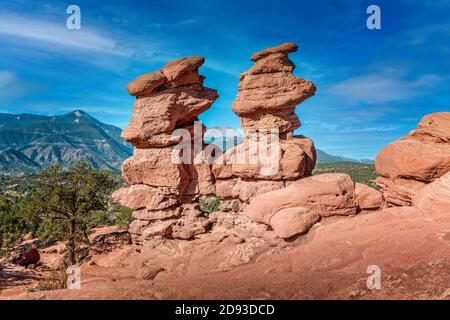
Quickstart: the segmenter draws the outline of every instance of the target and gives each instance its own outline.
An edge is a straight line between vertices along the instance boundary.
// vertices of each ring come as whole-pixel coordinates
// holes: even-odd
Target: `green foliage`
[[[7,253],[8,249],[19,239],[21,235],[26,229],[26,224],[24,220],[20,217],[18,207],[13,201],[9,199],[2,195],[0,198],[0,257]]]
[[[128,208],[121,205],[114,205],[112,209],[112,210],[114,214],[114,220],[113,225],[116,225],[120,227],[120,228],[124,228],[133,220],[132,215],[133,209]]]
[[[30,220],[40,225],[37,232],[43,241],[66,240],[69,254],[69,263],[75,264],[77,254],[88,241],[87,236],[90,228],[97,223],[105,219],[104,215],[98,213],[107,210],[111,191],[116,187],[117,182],[109,172],[92,170],[87,163],[78,163],[66,169],[61,165],[55,165],[43,171],[38,175],[33,187],[33,192],[24,201],[23,214]]]
[[[379,187],[372,181],[380,175],[376,171],[374,165],[368,164],[348,162],[339,162],[337,163],[318,163],[315,168],[313,174],[315,175],[327,173],[344,173],[350,175],[355,182],[362,183],[374,188],[379,189]]]
[[[202,212],[207,213],[213,213],[211,212],[219,211],[220,204],[221,202],[220,198],[216,197],[203,197],[199,199],[199,207]]]

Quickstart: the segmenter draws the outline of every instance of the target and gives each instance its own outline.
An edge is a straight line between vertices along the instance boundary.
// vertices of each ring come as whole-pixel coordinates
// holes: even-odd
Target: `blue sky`
[[[450,111],[450,0],[399,1],[359,1],[353,0],[319,1],[203,1],[85,1],[14,1],[0,2],[0,112],[18,113],[61,114],[80,108],[104,122],[123,127],[127,126],[134,100],[125,90],[126,84],[138,75],[156,70],[170,60],[191,55],[203,55],[207,59],[200,72],[207,77],[205,85],[219,90],[220,99],[200,117],[208,127],[223,125],[239,128],[239,119],[230,109],[237,92],[238,76],[252,65],[249,58],[253,52],[288,41],[297,42],[301,49],[290,57],[297,67],[294,73],[314,82],[318,88],[317,94],[296,108],[303,126],[296,132],[314,138],[315,146],[333,154],[356,158],[374,158],[382,147],[412,130],[423,115],[433,112]],[[366,9],[369,4],[380,5],[382,17],[382,30],[366,29]],[[66,9],[71,3],[81,7],[81,30],[66,30]]]

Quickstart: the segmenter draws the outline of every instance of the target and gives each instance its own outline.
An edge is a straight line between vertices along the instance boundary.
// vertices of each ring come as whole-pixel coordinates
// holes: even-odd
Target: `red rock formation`
[[[316,89],[314,84],[301,78],[295,78],[292,73],[295,67],[288,57],[288,53],[297,51],[297,45],[293,43],[284,43],[284,44],[255,53],[250,59],[256,64],[246,72],[241,75],[238,95],[232,107],[234,112],[241,117],[241,126],[244,131],[252,129],[262,129],[269,130],[274,128],[278,129],[280,133],[285,132],[291,132],[300,127],[300,122],[298,118],[295,114],[295,107],[300,103],[314,94]]]
[[[131,120],[129,125],[121,135],[135,146],[134,155],[122,164],[122,176],[131,186],[119,189],[113,195],[113,199],[126,206],[138,210],[132,215],[136,220],[129,227],[134,241],[140,242],[157,235],[186,238],[204,230],[210,223],[208,219],[195,216],[188,219],[190,223],[186,223],[186,212],[183,197],[199,194],[215,194],[213,179],[209,165],[203,161],[198,161],[202,156],[204,126],[196,122],[198,115],[210,107],[218,96],[216,90],[203,87],[204,77],[198,74],[198,69],[204,62],[204,57],[190,57],[168,63],[160,70],[139,77],[127,85],[128,92],[136,97]],[[200,150],[194,147],[194,143],[199,144]],[[186,150],[190,150],[190,155],[185,155]],[[185,157],[181,162],[180,157]]]
[[[355,185],[351,178],[345,174],[323,174],[316,176],[309,177],[291,183],[288,187],[256,196],[244,210],[244,214],[251,218],[253,221],[270,225],[278,236],[284,238],[289,238],[306,232],[317,222],[323,217],[327,217],[335,215],[349,215],[357,213],[357,205],[355,202]]]
[[[387,202],[392,205],[411,205],[413,197],[427,184],[442,176],[450,170],[450,112],[442,112],[428,115],[422,118],[416,130],[412,131],[406,136],[390,144],[383,149],[377,157],[375,161],[376,170],[383,176],[375,181],[385,190],[384,196]]]
[[[256,63],[249,70],[241,75],[238,95],[232,107],[234,112],[241,118],[241,126],[245,134],[244,142],[228,151],[213,163],[212,172],[216,179],[216,191],[219,196],[237,198],[248,203],[255,195],[286,187],[286,181],[296,180],[311,175],[315,165],[316,153],[312,140],[303,136],[293,137],[291,132],[300,126],[300,122],[295,113],[295,106],[315,93],[315,85],[301,78],[296,78],[292,73],[295,67],[288,57],[288,53],[297,51],[297,45],[292,43],[286,43],[279,46],[267,49],[254,54],[250,59]]]
[[[450,213],[450,171],[448,173],[421,189],[416,195],[413,200],[413,205],[423,212],[428,213],[439,214],[446,213]]]
[[[356,201],[360,209],[365,210],[376,210],[381,208],[383,204],[383,196],[381,192],[364,184],[360,183],[355,183],[355,191]]]

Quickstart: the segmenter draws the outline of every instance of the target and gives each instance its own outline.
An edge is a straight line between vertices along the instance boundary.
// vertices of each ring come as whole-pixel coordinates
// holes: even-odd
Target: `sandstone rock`
[[[411,136],[424,141],[428,140],[437,143],[450,143],[450,112],[440,112],[438,113],[434,113],[424,116],[420,122],[416,130],[411,133]]]
[[[112,195],[113,200],[120,203],[124,206],[135,209],[146,208],[152,210],[160,210],[171,207],[177,204],[177,200],[171,193],[170,187],[163,187],[157,188],[142,184],[136,184],[116,190]]]
[[[174,224],[173,223],[171,237],[177,239],[181,239],[186,240],[191,239],[195,236],[201,234],[206,233],[211,226],[213,221],[207,218],[202,217],[192,218],[186,218],[177,220]]]
[[[163,67],[162,71],[168,81],[170,86],[175,87],[183,86],[191,84],[202,84],[203,78],[198,74],[198,70],[200,66],[204,63],[205,59],[200,56],[191,56],[193,57],[184,58],[170,62]]]
[[[286,239],[306,232],[315,224],[320,220],[321,216],[317,212],[313,212],[305,208],[301,207],[292,207],[290,208],[282,209],[278,211],[274,214],[270,220],[270,225],[273,229],[276,235],[282,238]]]
[[[236,189],[238,189],[238,195],[239,199],[245,202],[249,202],[253,198],[258,195],[261,195],[271,191],[281,189],[285,187],[284,181],[277,181],[263,180],[257,181],[251,180],[251,181],[239,179]]]
[[[289,208],[303,208],[322,217],[326,217],[334,215],[348,215],[355,214],[357,210],[357,206],[355,200],[355,190],[354,183],[348,175],[344,174],[323,174],[302,179],[292,183],[289,187],[273,191],[254,197],[243,213],[248,216],[255,222],[263,223],[267,225],[271,225],[271,220],[277,212]],[[299,213],[291,212],[283,213],[283,217],[289,217],[294,220],[291,223],[299,225]],[[306,228],[303,224],[298,233],[304,233]],[[315,219],[305,219],[307,222]],[[289,233],[295,232],[291,230]]]
[[[105,253],[110,252],[125,245],[131,244],[131,237],[129,231],[119,229],[117,226],[112,226],[110,227],[104,227],[98,228],[93,230],[89,236],[90,241],[91,245],[90,249],[96,253]]]
[[[382,177],[378,177],[374,182],[378,185],[384,190],[383,195],[384,200],[390,205],[399,206],[411,206],[412,200],[417,193],[427,184],[420,181],[409,179],[400,179],[402,178],[391,179]]]
[[[145,229],[147,227],[150,225],[150,221],[144,220],[135,220],[130,223],[129,228],[128,230],[130,234],[135,235],[141,235],[142,233]]]
[[[211,170],[211,166],[208,164],[208,160],[205,155],[203,151],[196,155],[195,155],[191,165],[187,165],[186,167],[189,172],[190,179],[190,183],[186,192],[186,194],[212,195],[216,193],[215,192],[214,177]]]
[[[144,209],[138,210],[133,212],[133,218],[136,219],[148,221],[177,218],[181,216],[182,208],[180,207],[175,207],[171,208],[167,208],[160,210],[152,210]]]
[[[441,177],[450,171],[450,128],[450,112],[443,112],[439,113],[434,113],[423,117],[416,129],[412,131],[406,136],[392,143],[383,149],[377,157],[375,161],[376,170],[384,177],[377,178],[375,182],[384,189],[384,198],[390,205],[408,206],[412,204],[412,200],[421,189],[427,184]]]
[[[312,140],[303,136],[299,136],[284,140],[280,140],[278,144],[274,144],[246,139],[244,143],[239,145],[234,148],[229,150],[215,161],[212,167],[212,171],[216,178],[221,179],[231,178],[233,176],[250,179],[266,179],[275,180],[296,179],[305,176],[311,175],[315,165],[316,159],[316,152]]]
[[[156,187],[168,187],[175,193],[182,194],[185,190],[189,182],[189,174],[183,163],[177,164],[172,157],[177,153],[172,153],[172,148],[152,148],[150,149],[135,149],[135,152],[133,156],[125,161],[122,166],[122,175],[125,180],[132,184],[144,184]]]
[[[450,170],[450,144],[427,142],[426,143],[411,136],[407,136],[390,144],[381,151],[376,158],[375,163],[376,170],[382,175],[391,179],[398,178],[402,178],[413,179],[423,181],[432,181],[441,176]]]
[[[416,195],[413,200],[413,205],[423,212],[437,214],[450,213],[450,172],[440,178],[429,184],[420,190]]]
[[[157,71],[151,73],[145,74],[138,77],[127,85],[127,90],[130,95],[136,96],[148,94],[152,92],[159,87],[165,83],[167,79],[161,71]]]
[[[355,183],[355,191],[356,201],[360,209],[365,210],[369,210],[378,209],[382,206],[383,202],[383,196],[381,192],[364,184],[360,183]]]
[[[158,71],[138,77],[127,86],[129,93],[137,96],[133,110],[132,117],[129,125],[122,133],[123,138],[138,147],[161,147],[175,144],[181,141],[179,136],[172,136],[172,131],[176,128],[185,127],[189,129],[190,124],[197,119],[198,115],[210,107],[214,101],[218,98],[217,91],[203,87],[203,77],[199,75],[198,69],[204,62],[204,57],[190,57],[171,62]]]
[[[233,200],[225,200],[221,201],[219,208],[220,211],[226,212],[231,211],[235,212],[239,212],[241,205],[240,201],[236,199],[231,199]]]
[[[266,49],[253,55],[251,60],[256,61],[254,66],[240,77],[239,91],[236,99],[232,107],[234,112],[241,117],[241,126],[244,131],[264,129],[266,130],[277,129],[281,132],[290,132],[300,127],[300,122],[294,112],[296,105],[315,94],[316,87],[310,82],[300,78],[295,78],[292,73],[294,66],[287,56],[289,52],[293,52],[297,50],[297,46],[292,43],[287,43],[276,47]]]
[[[132,141],[135,147],[140,148],[161,148],[178,144],[186,142],[188,143],[193,142],[195,135],[198,135],[201,140],[206,129],[206,127],[196,118],[191,121],[185,124],[180,125],[175,129],[171,131],[157,134],[149,135],[142,134],[138,133],[133,139]]]
[[[156,236],[170,236],[172,233],[172,227],[176,220],[160,220],[151,223],[143,230],[142,231],[141,236],[141,240],[145,241],[146,240],[150,239]]]
[[[22,266],[28,266],[37,264],[40,260],[40,254],[37,248],[22,248],[20,249],[13,249],[11,260],[12,263],[15,264]]]
[[[251,199],[257,195],[267,193],[267,192],[283,188],[285,185],[284,181],[258,180],[245,180],[238,178],[235,178],[227,180],[216,180],[216,195],[220,197],[227,198],[237,198],[243,201],[247,202]]]
[[[285,55],[289,54],[288,53],[297,51],[298,47],[298,45],[294,43],[290,42],[287,42],[280,45],[262,50],[262,51],[254,53],[251,57],[251,61],[256,61],[271,55],[279,53]]]
[[[218,97],[217,92],[214,90],[205,88],[198,84],[189,86],[172,88],[159,92],[137,98],[133,109],[132,116],[129,126],[122,132],[122,137],[126,140],[134,144],[146,143],[151,145],[151,142],[140,142],[142,140],[161,139],[159,138],[152,138],[152,136],[164,133],[170,134],[176,127],[181,127],[197,119],[197,116],[209,108]]]
[[[41,244],[39,239],[33,238],[28,236],[30,235],[25,235],[20,243],[12,248],[9,254],[8,260],[13,264],[17,264],[18,265],[27,267],[28,266],[37,264],[40,260],[40,254],[38,249]]]

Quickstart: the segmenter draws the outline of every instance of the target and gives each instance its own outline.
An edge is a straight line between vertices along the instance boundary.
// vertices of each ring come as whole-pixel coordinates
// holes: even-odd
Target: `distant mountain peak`
[[[0,114],[0,172],[8,173],[25,172],[35,172],[56,163],[61,163],[65,165],[70,165],[76,162],[85,161],[95,168],[102,169],[119,169],[123,161],[133,154],[131,146],[120,137],[121,129],[101,122],[79,108],[66,114],[55,116],[50,116],[27,114]]]

